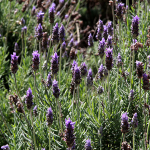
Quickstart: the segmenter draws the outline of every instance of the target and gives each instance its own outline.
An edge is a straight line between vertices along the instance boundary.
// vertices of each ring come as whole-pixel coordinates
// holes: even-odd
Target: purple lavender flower
[[[53,28],[52,39],[52,40],[54,44],[59,42],[59,29],[58,24],[57,22]]]
[[[117,60],[116,65],[117,63],[117,67],[120,67],[122,64],[122,58],[120,54],[121,53],[118,53]]]
[[[47,81],[46,84],[49,89],[52,85],[52,83],[51,74],[49,73],[47,77]]]
[[[69,15],[67,13],[65,16],[65,19],[68,19],[69,17]]]
[[[123,13],[123,10],[124,4],[122,3],[118,3],[117,6],[116,11],[116,15],[118,19],[122,19],[124,11]]]
[[[103,66],[104,78],[107,78],[108,74],[108,71],[106,67],[104,66]]]
[[[122,119],[121,124],[121,132],[123,133],[127,133],[129,129],[129,126],[127,113],[126,111],[124,114],[123,112],[121,119]]]
[[[80,68],[81,74],[82,78],[83,77],[87,75],[87,66],[84,61],[83,64],[82,62]]]
[[[71,38],[71,39],[68,44],[68,47],[72,48],[71,47],[73,46],[74,42],[74,38]]]
[[[15,43],[14,50],[16,52],[20,51],[19,50],[19,48],[18,43]]]
[[[65,138],[64,139],[68,147],[71,148],[75,143],[74,127],[75,122],[73,122],[69,119],[71,118],[67,119],[69,120],[65,119],[66,130],[65,128],[65,137],[64,135]]]
[[[74,45],[73,43],[75,49],[78,49],[78,43],[79,45],[78,41],[74,41]]]
[[[29,87],[26,94],[26,101],[25,101],[27,105],[27,109],[31,109],[31,108],[33,104],[33,98],[32,91]]]
[[[64,0],[59,0],[60,5],[61,4],[64,3]]]
[[[88,37],[88,46],[91,47],[93,46],[93,37],[91,33],[90,33]]]
[[[91,143],[92,142],[88,139],[89,140],[86,140],[85,146],[85,150],[92,150]]]
[[[110,22],[109,20],[107,28],[108,30],[108,34],[112,36],[113,34],[113,28],[111,20]]]
[[[49,8],[49,19],[50,23],[54,23],[55,10],[55,5],[54,4],[50,6],[52,7]]]
[[[74,68],[73,78],[76,85],[79,85],[81,81],[81,73],[79,68],[76,64]]]
[[[103,21],[101,20],[99,20],[98,27],[98,28],[100,31],[102,33],[104,29],[103,25]]]
[[[105,77],[104,76],[103,64],[101,64],[98,70],[98,76],[101,80]]]
[[[139,18],[136,14],[135,18],[134,16],[132,20],[131,30],[133,38],[136,39],[139,34]]]
[[[134,100],[134,90],[131,89],[130,91],[129,98],[130,101]]]
[[[31,15],[33,16],[37,13],[35,13],[36,7],[34,5],[31,11]]]
[[[66,45],[65,40],[61,45],[61,50],[64,51],[66,50]]]
[[[53,96],[54,94],[55,98],[59,98],[60,93],[60,89],[58,87],[58,81],[54,80],[52,85],[53,87],[52,92],[53,90]]]
[[[131,121],[131,126],[132,124],[133,128],[137,128],[138,124],[137,112],[136,114],[135,112]]]
[[[11,71],[14,75],[17,71],[18,69],[18,57],[20,56],[16,56],[16,53],[14,51],[12,56],[11,54]]]
[[[99,40],[98,52],[101,58],[103,58],[104,54],[105,44],[105,39],[103,38],[100,42]]]
[[[56,52],[55,52],[53,56],[52,55],[51,66],[51,70],[53,75],[56,75],[59,69],[58,58],[58,56]]]
[[[74,60],[72,64],[71,73],[72,71],[72,78],[74,74],[74,69],[76,65],[78,65],[76,61]]]
[[[104,28],[103,32],[103,36],[106,42],[108,36],[108,32],[107,27],[105,24],[103,27]]]
[[[1,149],[6,150],[10,150],[9,145],[7,144],[3,146],[1,146]]]
[[[143,72],[143,63],[139,61],[136,61],[136,67],[138,78],[142,78]]]
[[[42,11],[38,11],[40,12],[37,14],[37,19],[38,25],[40,23],[42,26],[44,14]]]
[[[143,88],[145,91],[149,90],[149,85],[150,87],[149,82],[148,75],[145,73],[143,75]]]
[[[53,121],[53,113],[51,108],[52,107],[48,108],[46,116],[47,125],[50,127],[52,125]]]
[[[33,109],[33,113],[36,118],[37,114],[38,116],[37,107],[36,105]]]
[[[113,48],[112,47],[112,36],[109,35],[107,39],[107,47]]]
[[[91,67],[88,72],[87,79],[87,87],[90,88],[93,84],[93,77]]]
[[[21,30],[21,37],[24,38],[24,33],[25,35],[27,31],[27,27],[25,25]]]
[[[61,43],[64,42],[65,38],[65,29],[63,25],[64,24],[62,24],[59,30],[59,38]]]
[[[112,54],[113,50],[112,52],[113,48],[106,48],[106,61],[105,59],[106,63],[106,66],[108,70],[111,70],[112,68],[112,63],[113,59]]]
[[[21,24],[24,25],[25,23],[25,19],[23,18],[21,18]]]
[[[100,85],[97,89],[97,93],[100,95],[104,92],[104,88],[101,86]]]
[[[39,51],[33,51],[32,55],[33,55],[32,61],[33,61],[32,67],[35,72],[37,69],[39,69],[40,57],[39,59],[40,55],[38,52]]]
[[[98,40],[102,40],[102,34],[100,30],[100,28],[97,29],[96,39]]]
[[[43,29],[41,23],[39,23],[39,24],[35,29],[35,35],[38,41],[39,40],[40,41],[42,39],[43,35]]]

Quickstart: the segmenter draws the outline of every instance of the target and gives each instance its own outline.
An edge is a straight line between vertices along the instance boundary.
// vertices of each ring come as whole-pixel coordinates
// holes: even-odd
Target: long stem
[[[51,127],[49,127],[49,150],[51,150],[51,137],[50,139],[51,133]]]
[[[14,73],[15,84],[17,95],[18,93],[17,85],[16,78],[15,74]]]
[[[41,42],[39,40],[39,47],[40,59],[40,73],[42,77],[42,67],[41,69],[42,65],[42,57],[41,46]]]
[[[142,104],[141,99],[141,77],[140,80],[140,106]]]
[[[100,102],[100,95],[99,98],[99,107],[98,120],[100,124],[100,108],[101,110],[100,105],[101,105]]]
[[[33,130],[33,137],[35,149],[36,150],[36,141],[34,128],[32,115],[32,110],[30,108],[30,114],[31,122]]]
[[[59,61],[60,59],[59,66],[59,89],[60,87],[60,83],[61,79],[60,81],[61,71],[61,61],[62,49],[60,47],[60,57]]]
[[[147,129],[146,126],[146,111],[144,106],[144,116],[145,128],[145,134]],[[147,137],[145,137],[145,149],[147,150],[147,146],[146,139]],[[144,105],[146,104],[146,90],[145,92],[145,96]],[[146,134],[144,135],[146,136]]]
[[[34,73],[34,91],[35,103],[37,102],[36,95],[36,70]]]
[[[74,120],[74,105],[75,93],[75,89],[74,87],[73,94],[72,107],[72,120]]]
[[[79,110],[80,112],[79,107],[79,84],[77,87],[77,92],[78,96],[77,101],[77,112],[78,124],[80,121],[80,114]]]
[[[133,128],[133,150],[135,150],[135,132]]]
[[[57,97],[56,100],[56,107],[55,105],[56,109],[57,119],[58,127],[59,129],[59,123],[58,110],[58,106]]]
[[[132,88],[131,85],[131,80],[132,82],[131,75],[131,69],[132,71],[131,66],[131,62],[132,52],[130,50],[130,90]]]
[[[108,96],[110,107],[110,114],[111,112],[111,104],[110,95],[110,91],[109,80],[110,74],[110,70],[108,70]]]
[[[61,114],[61,107],[59,101],[59,99],[57,99],[57,101],[59,109],[59,119],[60,121],[61,133],[63,132],[62,127]]]
[[[119,67],[117,70],[117,76],[116,89],[116,95],[118,92],[118,84],[119,72]]]

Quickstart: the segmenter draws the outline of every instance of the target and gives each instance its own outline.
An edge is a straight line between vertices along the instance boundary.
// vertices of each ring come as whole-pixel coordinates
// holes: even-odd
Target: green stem
[[[110,74],[110,70],[108,70],[108,96],[110,107],[110,114],[111,112],[111,104],[110,95],[110,91],[109,80]]]
[[[41,42],[39,40],[39,47],[40,59],[40,73],[42,77],[42,57],[41,46]]]
[[[132,88],[133,90],[134,81],[133,83],[134,73],[134,63],[135,51],[133,50],[132,63],[132,79],[133,85],[132,83]]]
[[[142,103],[141,100],[141,77],[140,79],[140,107]]]
[[[74,120],[74,105],[75,93],[75,89],[73,90],[73,94],[72,107],[72,120]]]
[[[100,95],[99,98],[99,107],[98,120],[100,124],[100,109],[101,111],[100,104],[101,106],[100,101]]]
[[[36,95],[36,71],[34,71],[34,91],[35,103],[37,102]]]
[[[78,96],[77,101],[77,112],[78,124],[80,121],[80,114],[79,110],[80,112],[79,107],[79,84],[77,87],[77,92]]]
[[[146,110],[144,108],[144,116],[145,128],[145,134],[147,130],[146,125]],[[145,138],[145,150],[147,150],[147,148],[146,137]],[[145,93],[144,106],[146,103],[146,90]],[[146,136],[146,134],[144,135]]]
[[[17,94],[18,94],[17,83],[16,80],[16,76],[14,72],[15,85]],[[19,96],[20,95],[18,95],[18,96]]]
[[[113,20],[113,26],[114,38],[115,40],[115,21],[114,8],[114,0],[113,0],[112,7]]]
[[[131,76],[131,69],[132,71],[131,66],[131,62],[132,52],[130,50],[130,89],[132,89],[131,84],[132,81]]]
[[[32,110],[30,108],[30,113],[31,123],[33,130],[33,138],[35,149],[36,150],[36,141],[34,128],[32,115]]]
[[[49,127],[49,150],[51,150],[51,137],[50,139],[51,133],[51,127]]]
[[[135,150],[135,132],[133,128],[133,150]]]
[[[58,112],[58,108],[57,97],[56,99],[56,107],[55,105],[56,109],[57,118],[58,128],[59,130],[59,121]]]
[[[116,95],[118,92],[118,84],[119,72],[119,67],[117,70],[117,76],[116,89]]]
[[[63,131],[62,127],[61,114],[61,108],[58,97],[57,99],[57,103],[59,108],[59,117],[61,130],[61,134]]]
[[[60,87],[60,83],[61,79],[60,81],[61,71],[61,61],[62,49],[60,47],[60,57],[59,61],[60,59],[59,64],[60,64],[59,67],[59,89]]]

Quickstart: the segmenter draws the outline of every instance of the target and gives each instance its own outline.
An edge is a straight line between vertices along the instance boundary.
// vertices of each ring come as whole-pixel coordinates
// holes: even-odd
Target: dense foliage
[[[150,128],[149,130],[150,122],[149,118],[150,110],[149,104],[150,102],[150,86],[149,82],[150,76],[150,1],[133,0],[131,6],[127,0],[125,5],[121,0],[115,1],[109,1],[108,6],[112,11],[113,21],[96,20],[97,24],[85,27],[81,16],[84,12],[85,1],[75,0],[57,0],[53,2],[50,0],[5,0],[0,2],[0,105],[0,143],[1,149],[23,150],[26,149],[69,149],[84,149],[88,150],[95,149],[120,149],[124,150],[137,149],[141,149],[145,150],[150,148]],[[94,1],[95,7],[101,4],[101,2]]]

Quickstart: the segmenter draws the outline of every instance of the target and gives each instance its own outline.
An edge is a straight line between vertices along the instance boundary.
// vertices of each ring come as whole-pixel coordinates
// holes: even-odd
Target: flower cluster
[[[111,70],[112,68],[113,63],[112,65],[113,58],[112,55],[113,50],[112,52],[113,48],[106,48],[106,61],[105,59],[106,63],[106,66],[108,70]]]
[[[87,79],[87,87],[90,88],[93,84],[93,76],[91,68],[90,68],[88,72]]]
[[[58,62],[59,64],[58,60],[58,56],[56,52],[55,52],[53,56],[52,55],[51,66],[51,70],[53,75],[56,75],[59,69],[59,65]]]
[[[85,150],[92,150],[91,143],[92,142],[88,139],[89,140],[86,140],[85,146]]]
[[[98,52],[101,58],[103,58],[105,49],[105,44],[106,46],[105,41],[105,39],[103,38],[100,42],[99,40]]]
[[[123,112],[121,119],[122,119],[121,124],[121,132],[123,133],[127,133],[129,129],[129,126],[127,113],[126,111],[124,114]]]
[[[116,67],[120,67],[122,64],[122,58],[120,54],[121,53],[118,53],[116,65],[118,66]]]
[[[132,120],[131,121],[131,125],[134,127],[132,128],[137,128],[138,124],[138,121],[137,114],[136,112],[133,116]]]
[[[64,139],[68,147],[70,148],[74,145],[75,141],[74,130],[74,126],[75,122],[73,122],[69,119],[71,118],[67,119],[69,120],[65,119],[65,124],[66,126]]]
[[[142,78],[143,72],[143,63],[139,61],[136,61],[136,66],[138,78]]]
[[[16,56],[16,53],[14,51],[13,54],[11,56],[11,71],[14,75],[17,71],[18,69],[18,57],[20,56]]]
[[[91,33],[90,33],[88,37],[88,46],[91,47],[93,46],[93,37]]]
[[[40,57],[39,59],[40,53],[39,55],[38,51],[34,51],[32,54],[33,56],[32,60],[33,62],[32,67],[35,72],[38,68],[39,70]]]
[[[87,66],[84,61],[83,64],[82,62],[80,68],[81,74],[82,78],[83,77],[87,75]]]
[[[53,95],[56,97],[54,98],[59,98],[60,93],[60,89],[58,87],[58,81],[54,80],[52,85],[53,89],[52,87]]]
[[[53,44],[55,44],[59,42],[59,29],[58,24],[57,22],[53,28],[52,37]]]
[[[131,31],[134,39],[136,39],[139,34],[139,18],[136,14],[135,18],[134,16],[132,20]]]
[[[26,97],[26,101],[25,101],[27,105],[27,108],[30,109],[31,109],[31,108],[33,105],[33,99],[32,90],[30,88],[27,90]]]
[[[52,125],[53,121],[53,113],[51,108],[52,107],[48,108],[46,116],[47,125],[50,126]]]

